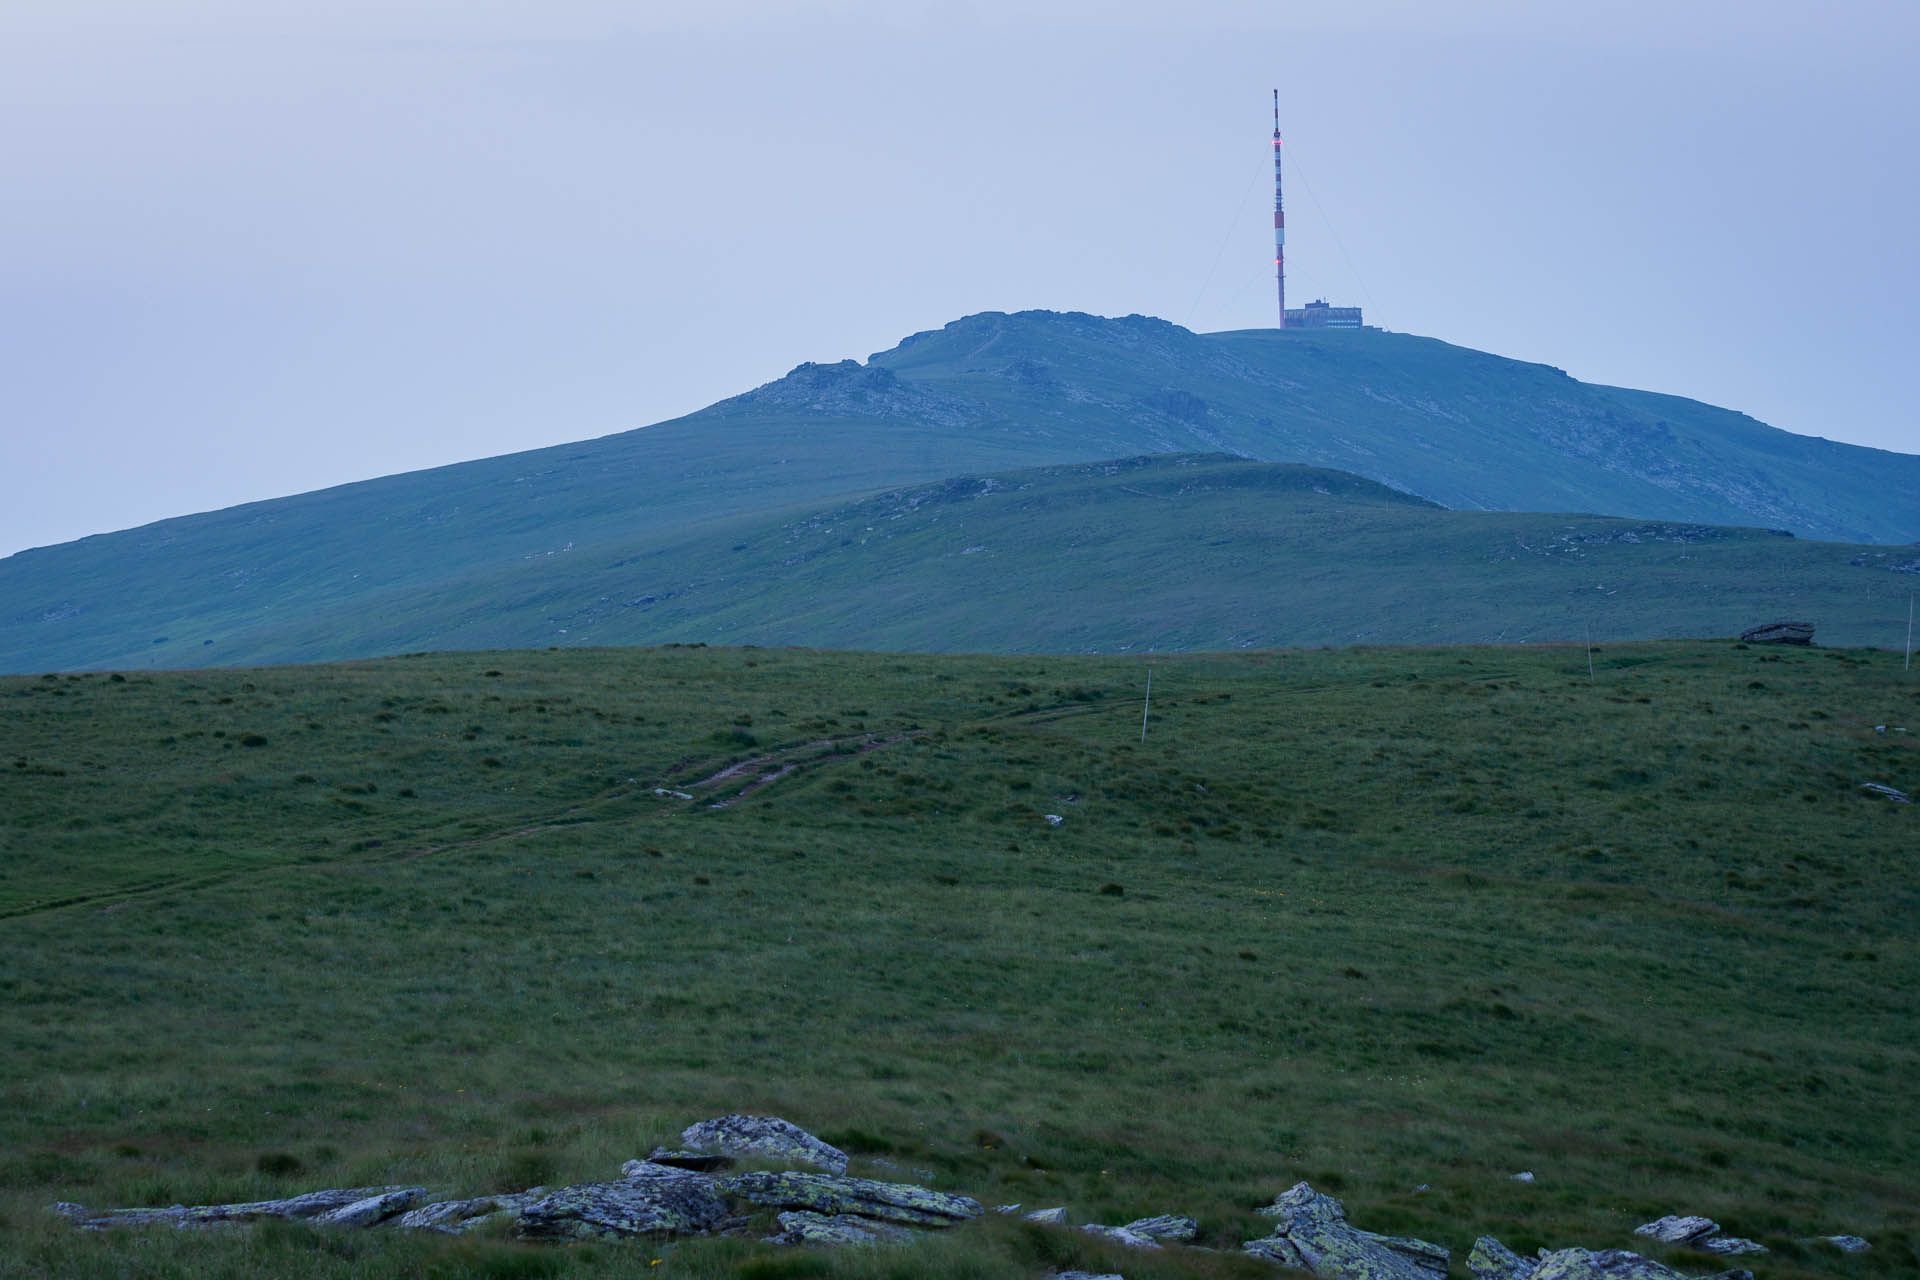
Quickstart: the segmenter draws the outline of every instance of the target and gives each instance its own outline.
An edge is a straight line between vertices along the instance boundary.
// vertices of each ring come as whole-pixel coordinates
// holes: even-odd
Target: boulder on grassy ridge
[[[518,1234],[527,1239],[573,1239],[599,1237],[659,1237],[702,1234],[718,1229],[727,1219],[727,1209],[711,1178],[694,1172],[656,1164],[622,1180],[564,1187],[548,1193],[521,1210]]]
[[[1467,1259],[1468,1270],[1478,1280],[1529,1280],[1537,1266],[1537,1261],[1521,1258],[1496,1238],[1489,1236],[1482,1236],[1475,1240]]]
[[[912,1226],[947,1227],[982,1215],[982,1206],[974,1199],[912,1185],[805,1172],[749,1172],[730,1176],[717,1184],[724,1194],[774,1209],[808,1209],[827,1215],[849,1214]]]
[[[837,1175],[846,1172],[849,1156],[782,1118],[736,1115],[719,1116],[690,1126],[681,1133],[682,1144],[698,1152],[715,1152],[733,1155],[749,1155],[812,1165]]]
[[[1670,1244],[1689,1244],[1717,1233],[1720,1229],[1719,1224],[1713,1220],[1702,1216],[1688,1216],[1668,1215],[1636,1228],[1634,1234],[1648,1237]]]
[[[783,1230],[780,1234],[767,1238],[769,1243],[794,1245],[803,1244],[838,1246],[911,1242],[916,1234],[906,1227],[849,1214],[827,1215],[808,1210],[795,1210],[778,1213],[778,1220]]]
[[[1246,1253],[1293,1269],[1307,1271],[1326,1280],[1445,1280],[1450,1254],[1445,1247],[1410,1238],[1388,1237],[1350,1227],[1342,1203],[1301,1181],[1257,1212],[1278,1220],[1272,1236],[1243,1243]]]

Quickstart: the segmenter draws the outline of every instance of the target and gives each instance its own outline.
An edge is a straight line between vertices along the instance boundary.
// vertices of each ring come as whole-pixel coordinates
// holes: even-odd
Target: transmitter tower
[[[1275,260],[1278,300],[1279,328],[1287,328],[1287,315],[1285,303],[1285,280],[1284,257],[1285,229],[1282,190],[1282,139],[1279,122],[1278,93],[1276,88],[1273,92],[1274,125],[1272,139],[1274,174],[1274,222]]]

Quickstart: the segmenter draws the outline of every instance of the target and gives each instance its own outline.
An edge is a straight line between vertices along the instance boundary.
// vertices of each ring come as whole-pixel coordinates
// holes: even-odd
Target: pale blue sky
[[[1566,368],[1577,377],[1697,396],[1806,434],[1920,452],[1912,395],[1920,253],[1914,232],[1920,5],[1898,2],[1337,3],[954,2],[477,3],[473,0],[138,0],[10,0],[0,18],[0,477],[0,554],[186,512],[641,426],[749,388],[809,359],[858,358],[972,311],[1034,307],[1158,315],[1201,331],[1271,324],[1269,91],[1279,86],[1289,147],[1289,298],[1364,303],[1374,323]]]

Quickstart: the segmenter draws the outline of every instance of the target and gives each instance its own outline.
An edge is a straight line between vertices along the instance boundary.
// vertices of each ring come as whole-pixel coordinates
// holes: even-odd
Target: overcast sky
[[[1588,0],[1584,3],[1232,0],[951,0],[623,0],[204,0],[4,0],[0,24],[0,554],[173,515],[647,425],[757,385],[806,360],[858,359],[972,311],[1036,308],[1157,315],[1201,331],[1271,325],[1269,91],[1279,87],[1288,144],[1289,300],[1364,304],[1372,323],[1564,368],[1579,378],[1696,396],[1805,434],[1920,452],[1915,412],[1920,6],[1909,0]]]

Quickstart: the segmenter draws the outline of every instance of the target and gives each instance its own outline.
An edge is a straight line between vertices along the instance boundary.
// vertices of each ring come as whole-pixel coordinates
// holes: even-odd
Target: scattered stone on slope
[[[1067,1210],[1063,1206],[1028,1212],[1023,1215],[1024,1221],[1045,1225],[1065,1225],[1067,1221]]]
[[[1023,1204],[1017,1203],[998,1205],[992,1208],[992,1213],[1003,1215],[1012,1215],[1020,1212]]]
[[[623,1180],[570,1186],[549,1193],[521,1210],[519,1234],[528,1239],[574,1239],[598,1237],[659,1237],[708,1233],[720,1227],[727,1219],[727,1208],[710,1177],[695,1172],[654,1164]]]
[[[1743,643],[1809,645],[1815,630],[1815,624],[1795,621],[1777,621],[1747,629],[1741,633],[1739,638]]]
[[[1536,1181],[1536,1175],[1530,1171],[1523,1171],[1511,1175],[1510,1180],[1526,1184],[1530,1184]]]
[[[1125,1280],[1124,1274],[1118,1273],[1093,1273],[1076,1270],[1059,1272],[1055,1275],[1054,1280]]]
[[[730,1176],[717,1184],[724,1194],[774,1209],[809,1209],[825,1215],[851,1214],[909,1226],[946,1227],[982,1215],[982,1206],[970,1197],[940,1192],[913,1185],[806,1172],[750,1172]]]
[[[1164,1214],[1140,1219],[1125,1224],[1123,1230],[1163,1243],[1189,1243],[1197,1237],[1198,1224],[1195,1219],[1180,1215]]]
[[[1648,1237],[1670,1244],[1685,1245],[1715,1234],[1720,1230],[1719,1224],[1713,1220],[1702,1216],[1688,1216],[1668,1215],[1636,1228],[1634,1234]]]
[[[1450,1256],[1446,1248],[1420,1240],[1379,1235],[1349,1226],[1342,1202],[1314,1190],[1307,1182],[1300,1182],[1257,1212],[1278,1220],[1272,1236],[1243,1243],[1246,1253],[1291,1268],[1310,1272],[1327,1280],[1445,1280]]]
[[[813,1165],[834,1174],[844,1174],[849,1158],[845,1153],[779,1117],[760,1117],[734,1114],[696,1123],[681,1132],[682,1144],[696,1151],[755,1156]]]
[[[419,1205],[431,1197],[430,1191],[422,1186],[381,1192],[321,1214],[313,1219],[318,1223],[349,1227],[366,1227],[376,1225]]]
[[[1912,803],[1911,797],[1898,789],[1886,784],[1872,782],[1862,783],[1862,789],[1887,798],[1897,803],[1906,804]]]
[[[84,1206],[68,1202],[55,1203],[53,1210],[82,1228],[95,1229],[117,1226],[139,1226],[162,1224],[185,1227],[276,1218],[296,1220],[312,1219],[386,1193],[406,1190],[393,1186],[318,1190],[286,1199],[201,1206],[176,1205],[163,1208],[124,1208],[93,1215]]]
[[[539,1187],[523,1192],[436,1202],[411,1209],[395,1219],[395,1226],[408,1229],[432,1230],[452,1234],[466,1231],[494,1218],[510,1213],[517,1213],[547,1193],[547,1188]]]
[[[793,1245],[806,1244],[837,1246],[911,1242],[917,1234],[905,1227],[848,1214],[827,1215],[808,1210],[782,1211],[777,1217],[783,1232],[768,1239],[768,1243]]]
[[[1129,1248],[1142,1249],[1157,1249],[1161,1247],[1160,1243],[1149,1236],[1137,1233],[1127,1228],[1090,1223],[1082,1225],[1079,1229],[1084,1232],[1104,1238]]]
[[[1537,1266],[1537,1261],[1521,1258],[1496,1238],[1483,1235],[1475,1241],[1467,1259],[1468,1270],[1478,1280],[1529,1280]]]

